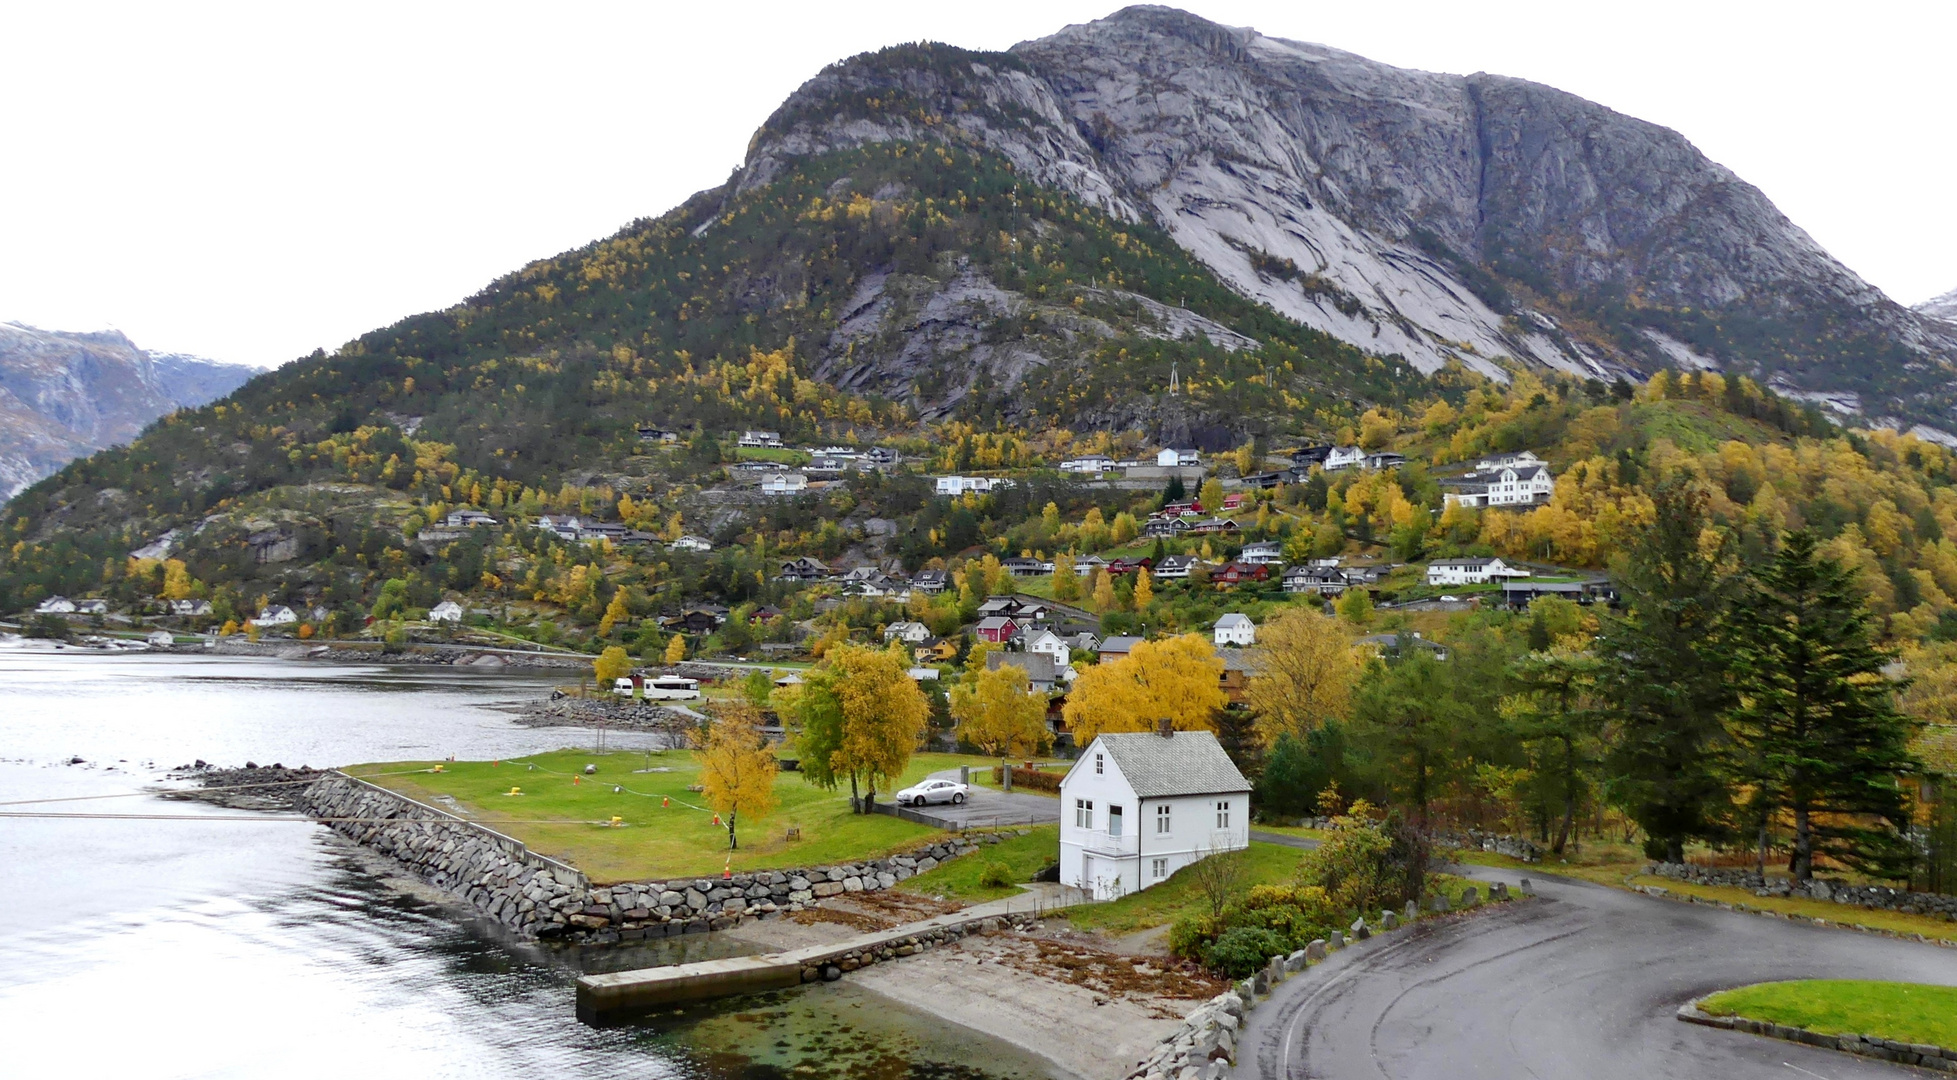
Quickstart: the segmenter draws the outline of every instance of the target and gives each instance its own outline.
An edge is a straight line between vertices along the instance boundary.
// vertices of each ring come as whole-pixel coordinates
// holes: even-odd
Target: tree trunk
[[[852,795],[851,800],[853,813],[864,813],[858,788],[858,779],[856,774],[852,771],[850,778]]]
[[[1574,824],[1577,796],[1573,745],[1568,739],[1564,739],[1564,776],[1565,798],[1564,813],[1557,836],[1551,847],[1552,852],[1560,857],[1564,851]]]
[[[736,827],[736,811],[730,810],[727,819],[727,828],[729,836],[729,851],[737,850]]]
[[[1757,854],[1756,863],[1757,871],[1764,881],[1769,835],[1767,817],[1763,814],[1758,831]]]
[[[1795,826],[1793,876],[1802,883],[1812,880],[1813,868],[1813,858],[1811,824],[1808,810],[1805,805],[1795,805],[1794,810],[1794,822]]]
[[[1676,864],[1683,864],[1685,860],[1683,849],[1684,843],[1683,838],[1676,837],[1666,840],[1667,861]]]

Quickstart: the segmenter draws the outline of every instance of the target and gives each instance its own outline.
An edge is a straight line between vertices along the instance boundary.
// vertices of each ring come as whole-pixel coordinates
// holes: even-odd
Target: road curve
[[[1278,1080],[1519,1080],[1685,1080],[1796,1080],[1929,1075],[1869,1059],[1680,1022],[1673,1016],[1680,1003],[1720,988],[1766,980],[1825,977],[1888,979],[1957,985],[1957,950],[1668,901],[1581,882],[1537,877],[1538,898],[1456,918],[1433,921],[1356,945],[1283,984],[1247,1017],[1236,1076]],[[1514,882],[1519,875],[1475,869],[1475,876]]]

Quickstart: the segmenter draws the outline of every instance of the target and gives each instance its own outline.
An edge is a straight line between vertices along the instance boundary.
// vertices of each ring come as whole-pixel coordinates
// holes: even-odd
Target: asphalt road
[[[1361,942],[1283,984],[1248,1016],[1236,1076],[1293,1080],[1463,1080],[1467,1078],[1566,1080],[1685,1080],[1798,1080],[1931,1075],[1836,1052],[1682,1023],[1674,1015],[1679,1004],[1718,989],[1766,980],[1826,977],[1886,979],[1957,985],[1957,951],[1851,931],[1829,929],[1670,901],[1574,881],[1533,877],[1541,898],[1461,917],[1421,922],[1408,930]],[[1473,876],[1515,882],[1519,874],[1473,868]]]
[[[941,827],[980,827],[994,825],[1030,825],[1059,823],[1060,806],[1058,798],[1042,795],[1002,792],[973,783],[964,805],[935,804],[906,808],[937,821]],[[954,769],[932,773],[930,778],[958,780],[958,771]]]

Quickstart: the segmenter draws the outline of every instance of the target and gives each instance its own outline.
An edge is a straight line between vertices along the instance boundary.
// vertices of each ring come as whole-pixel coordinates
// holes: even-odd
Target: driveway
[[[1017,792],[1007,793],[974,784],[970,788],[966,803],[962,805],[936,804],[905,809],[943,828],[984,827],[998,825],[1024,825],[1057,824],[1061,818],[1058,798]],[[960,774],[955,769],[931,773],[930,778],[957,781]]]
[[[1408,930],[1357,944],[1282,985],[1247,1017],[1238,1077],[1355,1080],[1460,1080],[1479,1077],[1608,1080],[1687,1078],[1803,1080],[1924,1075],[1902,1067],[1776,1040],[1685,1024],[1673,1018],[1679,1004],[1717,989],[1767,980],[1825,977],[1898,980],[1957,985],[1957,950],[1673,902],[1581,882],[1531,875],[1541,897],[1458,919],[1423,921]],[[1470,876],[1514,882],[1520,874],[1475,867]]]

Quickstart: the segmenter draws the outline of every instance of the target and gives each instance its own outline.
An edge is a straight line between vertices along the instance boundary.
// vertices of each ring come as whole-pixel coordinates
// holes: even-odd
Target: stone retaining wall
[[[478,911],[521,936],[604,944],[728,928],[744,918],[800,909],[820,899],[849,892],[876,892],[979,847],[977,840],[960,836],[889,858],[829,867],[742,873],[723,878],[695,878],[594,886],[575,868],[528,850],[522,843],[487,827],[334,771],[307,789],[300,807],[355,842],[396,860],[417,876],[469,902]]]
[[[843,948],[826,957],[811,957],[801,965],[802,982],[835,981],[843,974],[880,962],[911,956],[960,939],[969,934],[998,932],[1003,929],[1021,930],[1033,924],[1037,916],[1025,913],[1012,913],[935,927],[894,940],[883,940],[871,945]]]
[[[1702,885],[1745,888],[1758,896],[1821,900],[1851,906],[1933,916],[1957,922],[1957,896],[1816,879],[1804,885],[1784,877],[1763,877],[1754,870],[1745,868],[1715,868],[1673,863],[1658,863],[1646,866],[1646,874]]]
[[[1677,1014],[1679,1020],[1704,1026],[1745,1032],[1942,1072],[1957,1073],[1957,1049],[1926,1044],[1913,1044],[1862,1034],[1834,1035],[1799,1027],[1735,1016],[1716,1016],[1703,1011],[1696,1000],[1681,1007]]]

